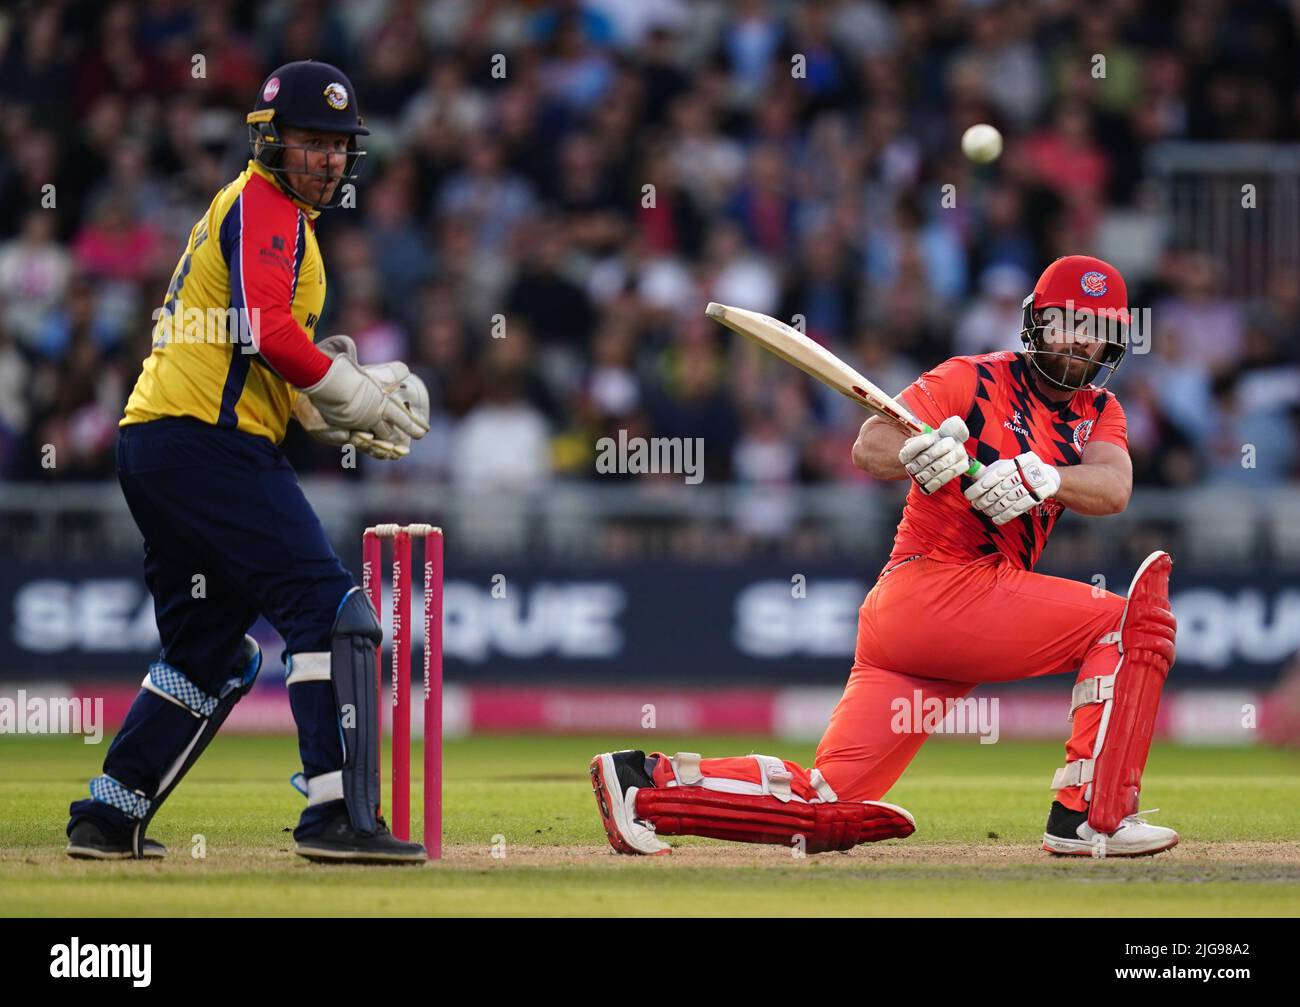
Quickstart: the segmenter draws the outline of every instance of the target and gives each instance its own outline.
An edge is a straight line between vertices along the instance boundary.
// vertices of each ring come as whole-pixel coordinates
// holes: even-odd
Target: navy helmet
[[[254,109],[246,118],[254,158],[274,174],[279,183],[290,195],[318,209],[336,206],[342,198],[345,182],[356,179],[358,163],[366,152],[357,146],[357,137],[369,134],[358,109],[356,96],[350,80],[342,71],[327,63],[307,60],[290,63],[275,69],[262,85]],[[286,126],[348,135],[347,156],[343,171],[328,198],[321,202],[298,192],[288,182],[287,171],[319,177],[336,177],[307,170],[308,147],[286,144],[281,131]]]

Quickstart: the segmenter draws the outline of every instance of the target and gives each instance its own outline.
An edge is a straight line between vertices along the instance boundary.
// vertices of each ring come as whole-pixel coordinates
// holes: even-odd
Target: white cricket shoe
[[[1131,857],[1153,855],[1169,849],[1178,844],[1180,836],[1174,830],[1148,823],[1141,817],[1141,813],[1125,817],[1112,834],[1099,833],[1088,824],[1086,812],[1072,811],[1054,800],[1041,847],[1053,854],[1097,857]],[[1144,814],[1154,814],[1157,809],[1152,809]]]
[[[590,763],[590,775],[601,819],[611,846],[619,853],[633,855],[656,855],[669,853],[671,848],[657,837],[652,825],[635,817],[636,793],[643,786],[655,786],[647,771],[645,754],[637,749],[596,755]]]

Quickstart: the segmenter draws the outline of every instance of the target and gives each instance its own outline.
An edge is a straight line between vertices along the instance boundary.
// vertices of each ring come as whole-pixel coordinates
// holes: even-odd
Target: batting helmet
[[[274,174],[281,186],[294,197],[319,209],[337,206],[343,195],[343,183],[357,178],[357,165],[366,152],[357,146],[357,137],[369,134],[358,109],[355,93],[348,77],[339,69],[327,63],[307,60],[290,63],[275,70],[263,83],[254,109],[246,118],[254,158]],[[348,135],[347,157],[341,176],[307,170],[307,147],[285,144],[281,131],[284,126]],[[295,173],[338,180],[331,194],[325,201],[317,201],[297,191],[288,181],[286,159],[294,151],[302,151],[302,170]]]
[[[1072,255],[1056,259],[1044,270],[1031,293],[1023,302],[1021,339],[1031,363],[1048,384],[1064,390],[1078,390],[1090,384],[1102,368],[1107,372],[1096,386],[1103,387],[1116,370],[1126,351],[1130,319],[1126,284],[1118,269],[1106,261],[1090,256]],[[1072,358],[1067,346],[1056,349],[1047,348],[1049,344],[1069,343],[1075,337],[1076,327],[1085,322],[1095,339],[1106,344],[1078,384],[1071,384],[1046,372],[1039,359],[1039,355]]]

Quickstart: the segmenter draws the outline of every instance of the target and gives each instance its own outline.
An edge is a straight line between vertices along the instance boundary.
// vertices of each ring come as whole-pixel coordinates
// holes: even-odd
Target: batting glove
[[[956,415],[946,418],[937,430],[912,437],[905,441],[898,456],[909,475],[924,493],[931,494],[955,478],[965,473],[971,464],[963,446],[969,438],[968,426]]]
[[[975,482],[966,490],[965,495],[975,509],[992,519],[995,524],[1003,525],[1026,513],[1043,501],[1055,495],[1060,487],[1060,475],[1057,469],[1043,461],[1032,451],[1018,455],[1015,459],[1000,460],[987,467]]]

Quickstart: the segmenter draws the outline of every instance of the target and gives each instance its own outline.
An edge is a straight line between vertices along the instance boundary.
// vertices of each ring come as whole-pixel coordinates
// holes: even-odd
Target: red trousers
[[[1077,672],[1077,681],[1112,674],[1119,658],[1116,642],[1101,639],[1118,629],[1125,601],[1122,597],[1087,584],[1020,570],[1000,554],[964,564],[948,563],[922,557],[897,566],[879,578],[860,610],[855,660],[845,691],[818,746],[814,766],[841,801],[879,800],[888,792],[933,730],[931,722],[899,715],[899,710],[932,700],[961,699],[979,684]],[[1077,709],[1066,749],[1066,761],[1091,757],[1103,706],[1094,703]],[[703,759],[700,768],[704,776],[754,783],[760,773],[753,758]],[[816,781],[808,770],[788,761],[793,791],[809,800],[817,794]],[[1085,810],[1084,786],[1057,791],[1057,800],[1076,810]],[[672,770],[661,760],[665,779]],[[1045,781],[1055,767],[1044,766]]]

